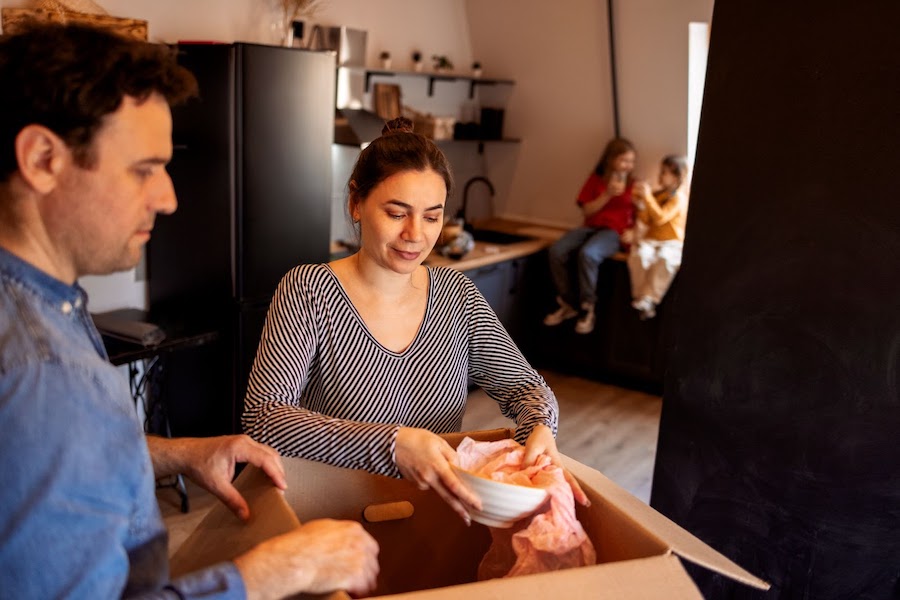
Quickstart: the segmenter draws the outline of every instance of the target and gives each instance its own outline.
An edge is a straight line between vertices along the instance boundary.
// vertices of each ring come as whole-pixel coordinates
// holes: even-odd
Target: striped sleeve
[[[471,280],[459,273],[464,281],[460,283],[465,291],[469,344],[469,377],[498,403],[502,414],[516,423],[515,439],[523,445],[534,427],[539,424],[547,425],[556,437],[558,426],[558,404],[554,394],[541,376],[527,361],[509,335],[490,306]]]
[[[290,271],[282,280],[271,303],[250,377],[242,422],[246,433],[258,441],[272,446],[283,454],[391,476],[400,476],[395,463],[395,439],[400,426],[423,428],[437,433],[460,432],[470,380],[482,387],[498,404],[502,413],[517,424],[516,438],[523,443],[535,425],[546,424],[556,433],[558,411],[555,397],[539,374],[528,364],[474,284],[460,272],[446,268],[429,269],[429,291],[425,317],[414,340],[404,352],[394,352],[382,346],[370,332],[328,265],[303,265]]]
[[[323,265],[303,265],[292,270],[281,281],[271,303],[249,380],[242,422],[245,432],[257,441],[272,446],[285,456],[300,457],[349,468],[364,469],[375,473],[400,477],[394,461],[394,444],[399,425],[371,423],[331,417],[304,407],[301,399],[311,371],[319,359],[317,353],[326,296],[324,279],[328,274]]]

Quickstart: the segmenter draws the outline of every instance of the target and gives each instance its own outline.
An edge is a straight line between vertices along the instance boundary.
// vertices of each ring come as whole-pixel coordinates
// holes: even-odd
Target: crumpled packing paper
[[[561,468],[551,464],[549,456],[541,455],[533,466],[523,469],[524,447],[513,440],[504,440],[493,442],[477,442],[466,436],[457,449],[458,466],[477,475],[502,482],[547,489],[550,499],[541,511],[519,522],[510,529],[490,528],[493,542],[478,568],[478,580],[545,572],[596,564],[596,552],[575,514],[574,496]]]

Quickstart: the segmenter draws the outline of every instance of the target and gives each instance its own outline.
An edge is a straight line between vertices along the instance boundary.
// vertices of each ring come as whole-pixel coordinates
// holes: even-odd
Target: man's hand
[[[250,463],[262,469],[279,489],[286,489],[287,485],[280,456],[274,449],[256,442],[244,434],[204,438],[181,438],[169,439],[148,435],[147,440],[156,477],[182,473],[217,497],[241,519],[246,520],[250,517],[248,504],[232,484],[237,463]]]
[[[290,532],[267,540],[234,561],[242,576],[249,600],[264,600],[283,597],[300,593],[320,594],[340,589],[358,595],[366,594],[374,588],[379,570],[377,559],[378,544],[356,521],[314,520]]]

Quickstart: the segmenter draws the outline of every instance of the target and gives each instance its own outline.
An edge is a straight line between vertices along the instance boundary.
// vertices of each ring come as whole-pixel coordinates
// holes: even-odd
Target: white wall
[[[464,2],[458,0],[324,0],[323,9],[315,16],[315,21],[327,25],[342,25],[367,31],[367,64],[373,66],[379,65],[377,58],[381,51],[389,51],[393,58],[392,69],[411,69],[411,54],[414,49],[422,52],[426,65],[430,65],[430,57],[434,54],[447,55],[457,67],[470,64],[472,57]]]
[[[497,184],[496,210],[502,214],[542,222],[575,225],[581,220],[573,199],[613,131],[607,27],[606,0],[566,0],[559,2],[521,0],[327,0],[314,21],[328,25],[343,25],[368,31],[368,64],[376,65],[379,51],[392,52],[395,68],[406,68],[405,60],[414,48],[427,58],[436,53],[448,55],[463,72],[473,59],[483,63],[485,76],[514,79],[516,86],[495,93],[506,96],[505,136],[522,138],[519,146],[488,144],[484,156],[488,176]],[[668,152],[687,152],[687,80],[688,22],[711,19],[713,0],[614,0],[622,134],[633,139],[639,150],[638,174],[655,178],[657,160]],[[148,19],[151,39],[170,42],[185,39],[274,43],[278,38],[276,0],[99,0],[99,4],[114,16]],[[127,305],[143,295],[130,288],[118,296],[108,288],[92,285],[92,306],[107,308]],[[0,7],[21,7],[29,2],[0,0]],[[479,90],[479,102],[490,103],[490,90]]]
[[[690,21],[709,22],[712,16],[714,0],[614,0],[614,10],[621,135],[630,139],[638,149],[637,175],[655,182],[660,159],[667,154],[688,154],[688,80]]]
[[[444,54],[460,65],[468,65],[472,59],[463,0],[382,0],[375,2],[364,0],[326,0],[312,21],[326,25],[343,25],[368,31],[368,64],[376,66],[378,54],[384,49],[395,55],[394,68],[407,68],[404,63],[415,48],[427,58],[434,54]],[[257,43],[276,43],[280,39],[278,2],[274,0],[97,0],[99,4],[112,16],[148,20],[150,41],[175,42],[182,40],[242,41]],[[144,307],[146,303],[146,283],[138,280],[137,272],[133,270],[104,277],[87,277],[80,280],[91,296],[91,309],[98,312],[123,307]],[[30,7],[36,3],[23,0],[0,0],[0,7]]]
[[[509,196],[500,210],[508,216],[528,218],[539,222],[576,224],[581,220],[574,201],[584,179],[596,162],[604,144],[613,133],[606,9],[603,0],[567,0],[561,3],[536,0],[466,0],[474,55],[484,66],[486,75],[513,78],[517,83],[510,96],[505,117],[505,135],[522,138]]]

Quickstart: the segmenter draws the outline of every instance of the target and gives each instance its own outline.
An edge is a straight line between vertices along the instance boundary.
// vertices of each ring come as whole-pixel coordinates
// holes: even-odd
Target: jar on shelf
[[[413,51],[411,55],[412,63],[412,67],[414,72],[421,72],[423,69],[422,53],[418,51]]]

